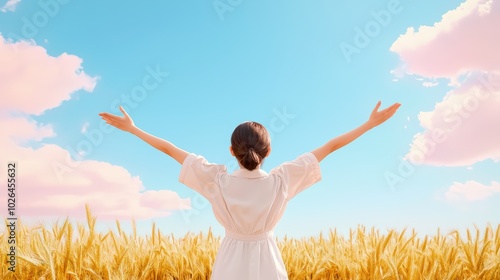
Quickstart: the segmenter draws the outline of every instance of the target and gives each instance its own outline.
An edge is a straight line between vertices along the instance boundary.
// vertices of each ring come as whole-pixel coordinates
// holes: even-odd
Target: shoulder
[[[270,171],[270,174],[279,174],[283,169],[298,168],[311,165],[314,166],[319,166],[319,162],[314,154],[310,152],[306,152],[298,156],[294,159],[292,160],[286,161],[277,166]]]
[[[225,165],[213,163],[208,161],[205,157],[192,153],[190,153],[183,162],[180,173],[180,178],[182,182],[187,176],[195,177],[199,180],[203,179],[208,180],[211,176],[212,178],[219,173],[226,173],[227,169]]]
[[[184,160],[182,165],[185,166],[199,165],[206,166],[217,167],[221,168],[226,169],[226,166],[222,164],[219,164],[208,161],[204,156],[193,153],[190,153]]]

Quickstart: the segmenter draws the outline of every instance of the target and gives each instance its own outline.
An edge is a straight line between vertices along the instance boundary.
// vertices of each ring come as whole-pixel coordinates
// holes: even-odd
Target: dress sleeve
[[[309,152],[301,155],[292,161],[285,162],[271,170],[270,174],[274,174],[282,179],[287,190],[287,200],[291,199],[299,193],[317,182],[321,180],[321,173],[319,163],[317,159],[313,154]]]
[[[209,199],[217,195],[219,192],[216,182],[217,175],[221,172],[226,172],[226,166],[217,164],[210,163],[202,156],[194,154],[189,154],[185,159],[182,165],[179,177],[179,181],[202,195],[206,198]]]

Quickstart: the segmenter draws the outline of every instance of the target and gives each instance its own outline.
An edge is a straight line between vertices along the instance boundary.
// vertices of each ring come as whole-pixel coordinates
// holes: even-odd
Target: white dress
[[[182,165],[179,177],[179,181],[204,196],[211,203],[213,211],[217,220],[226,230],[225,235],[218,252],[212,271],[211,280],[283,280],[288,278],[280,252],[273,234],[273,230],[285,211],[288,201],[303,190],[317,182],[321,179],[319,163],[313,153],[305,153],[292,161],[286,162],[271,170],[269,174],[261,169],[250,171],[246,169],[240,169],[228,175],[226,166],[210,163],[202,156],[192,154],[188,155]]]

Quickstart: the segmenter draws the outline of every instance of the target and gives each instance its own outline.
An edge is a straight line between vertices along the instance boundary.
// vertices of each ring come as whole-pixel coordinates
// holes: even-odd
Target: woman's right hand
[[[122,112],[124,116],[118,116],[110,114],[105,112],[99,113],[99,116],[109,124],[119,129],[124,131],[131,132],[135,127],[134,123],[132,119],[122,107],[121,105],[119,108],[121,112]]]

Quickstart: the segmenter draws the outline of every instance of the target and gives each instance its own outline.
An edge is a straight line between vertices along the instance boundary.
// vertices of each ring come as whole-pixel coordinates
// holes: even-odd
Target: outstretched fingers
[[[99,113],[99,117],[100,116],[104,118],[117,117],[117,116],[104,112],[103,113]]]
[[[107,123],[115,127],[120,129],[124,129],[126,127],[126,123],[124,123],[123,119],[104,119],[106,123]]]
[[[99,116],[108,124],[125,131],[130,131],[134,126],[134,124],[132,120],[122,106],[119,106],[120,111],[123,113],[123,116],[115,115],[109,113],[103,112],[99,113]]]
[[[393,113],[398,109],[401,104],[397,103],[394,104],[387,108],[381,111],[381,113],[383,113],[388,114]]]
[[[98,115],[102,116],[100,117],[106,121],[117,121],[121,119],[121,117],[107,113],[102,113]]]
[[[397,110],[400,106],[400,104],[395,104],[390,107],[386,109],[386,113],[385,111],[384,114],[385,119],[387,119],[391,117],[395,114]]]
[[[119,106],[120,111],[123,113],[126,118],[130,118],[128,114],[123,108],[122,106]]]
[[[380,107],[381,103],[381,101],[378,101],[375,107],[372,112],[372,113],[376,113]]]

